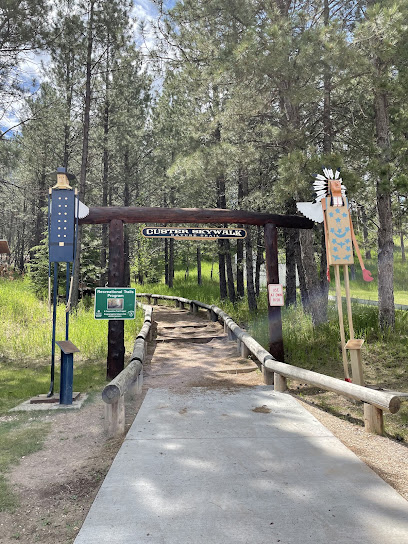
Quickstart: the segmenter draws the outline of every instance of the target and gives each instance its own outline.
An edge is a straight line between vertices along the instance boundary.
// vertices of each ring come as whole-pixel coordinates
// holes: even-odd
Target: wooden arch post
[[[120,219],[112,219],[109,224],[109,251],[108,284],[109,287],[123,287],[124,279],[124,234],[123,221]],[[109,320],[108,325],[108,344],[107,367],[107,379],[111,380],[117,376],[124,368],[124,356],[125,352],[124,339],[124,320]]]
[[[276,226],[271,223],[266,223],[264,227],[265,251],[265,260],[267,285],[279,283],[278,252],[278,235]],[[268,315],[269,337],[269,351],[274,358],[279,361],[284,362],[284,354],[282,328],[281,311],[281,306],[270,306],[269,297],[268,298]]]
[[[305,217],[262,213],[243,210],[179,208],[108,207],[90,207],[89,215],[78,222],[82,224],[109,224],[109,258],[108,283],[110,287],[123,287],[124,277],[124,251],[123,228],[124,223],[195,224],[235,224],[264,226],[265,232],[266,266],[267,284],[279,283],[278,270],[278,258],[277,227],[294,228],[313,228],[313,222]],[[117,376],[124,367],[124,321],[109,321],[107,373],[109,380]],[[281,312],[281,307],[271,307],[268,300],[269,339],[269,350],[272,356],[279,361],[283,361],[283,346]]]

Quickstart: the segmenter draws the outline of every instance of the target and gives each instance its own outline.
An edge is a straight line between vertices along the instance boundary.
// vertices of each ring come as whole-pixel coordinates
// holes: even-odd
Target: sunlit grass
[[[18,279],[13,281],[0,279],[0,414],[22,401],[39,394],[48,392],[50,383],[50,372],[52,329],[52,316],[49,312],[47,304],[35,297],[25,280]],[[90,391],[102,388],[106,381],[106,368],[108,321],[95,320],[93,316],[93,305],[82,302],[70,316],[70,339],[81,351],[74,356],[74,391]],[[127,356],[131,353],[135,337],[142,324],[142,310],[138,310],[135,320],[125,321],[125,343]],[[57,312],[57,321],[56,340],[65,340],[65,304],[59,304]],[[56,360],[55,391],[59,392],[59,372],[60,350],[56,348]]]
[[[372,282],[365,282],[362,277],[362,272],[357,262],[356,264],[356,279],[350,281],[350,285],[351,297],[368,300],[378,300],[378,272],[376,259],[366,259],[364,262],[366,268],[370,270],[374,279]],[[394,259],[394,300],[395,304],[408,305],[408,262],[402,263],[399,256]],[[335,295],[334,273],[332,271],[332,280],[330,286],[330,294]],[[345,296],[342,268],[340,266],[341,272],[342,295]]]

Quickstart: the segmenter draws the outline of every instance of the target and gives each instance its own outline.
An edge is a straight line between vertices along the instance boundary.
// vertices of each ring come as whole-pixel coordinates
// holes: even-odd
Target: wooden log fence
[[[128,393],[135,395],[141,394],[143,382],[143,366],[146,355],[147,347],[147,342],[152,339],[152,335],[153,307],[138,303],[138,306],[142,307],[144,311],[144,323],[136,338],[132,354],[129,363],[102,391],[102,398],[105,403],[105,431],[109,437],[118,436],[125,433],[125,410],[124,395]]]
[[[231,317],[218,307],[197,301],[174,296],[137,293],[137,297],[144,297],[150,300],[167,300],[176,301],[178,308],[181,300],[183,305],[188,305],[192,313],[197,313],[200,308],[206,310],[210,320],[223,322],[225,332],[230,340],[236,341],[237,349],[241,356],[245,358],[251,355],[254,361],[259,367],[263,375],[264,383],[274,385],[274,389],[279,392],[285,392],[287,388],[287,379],[294,379],[320,388],[364,403],[364,423],[366,431],[380,434],[384,434],[384,424],[383,415],[384,411],[394,414],[399,411],[401,404],[400,398],[407,396],[403,393],[380,391],[345,381],[278,361],[266,350],[246,331],[233,321]]]

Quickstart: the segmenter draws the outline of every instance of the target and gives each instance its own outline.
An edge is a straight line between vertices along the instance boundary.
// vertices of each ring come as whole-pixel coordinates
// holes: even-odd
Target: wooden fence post
[[[117,436],[125,433],[125,415],[124,396],[120,396],[116,401],[111,404],[105,404],[105,430],[108,436],[111,437]]]
[[[371,405],[367,403],[364,403],[364,417],[365,431],[377,434],[382,435],[384,434],[384,430],[383,411],[375,406]]]
[[[278,392],[283,392],[287,391],[287,381],[285,377],[277,373],[274,373],[274,390]]]

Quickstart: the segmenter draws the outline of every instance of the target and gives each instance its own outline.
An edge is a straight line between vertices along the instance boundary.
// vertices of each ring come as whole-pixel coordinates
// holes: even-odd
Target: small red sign
[[[284,306],[284,304],[283,285],[279,284],[269,284],[268,287],[268,291],[269,305],[272,306]]]

